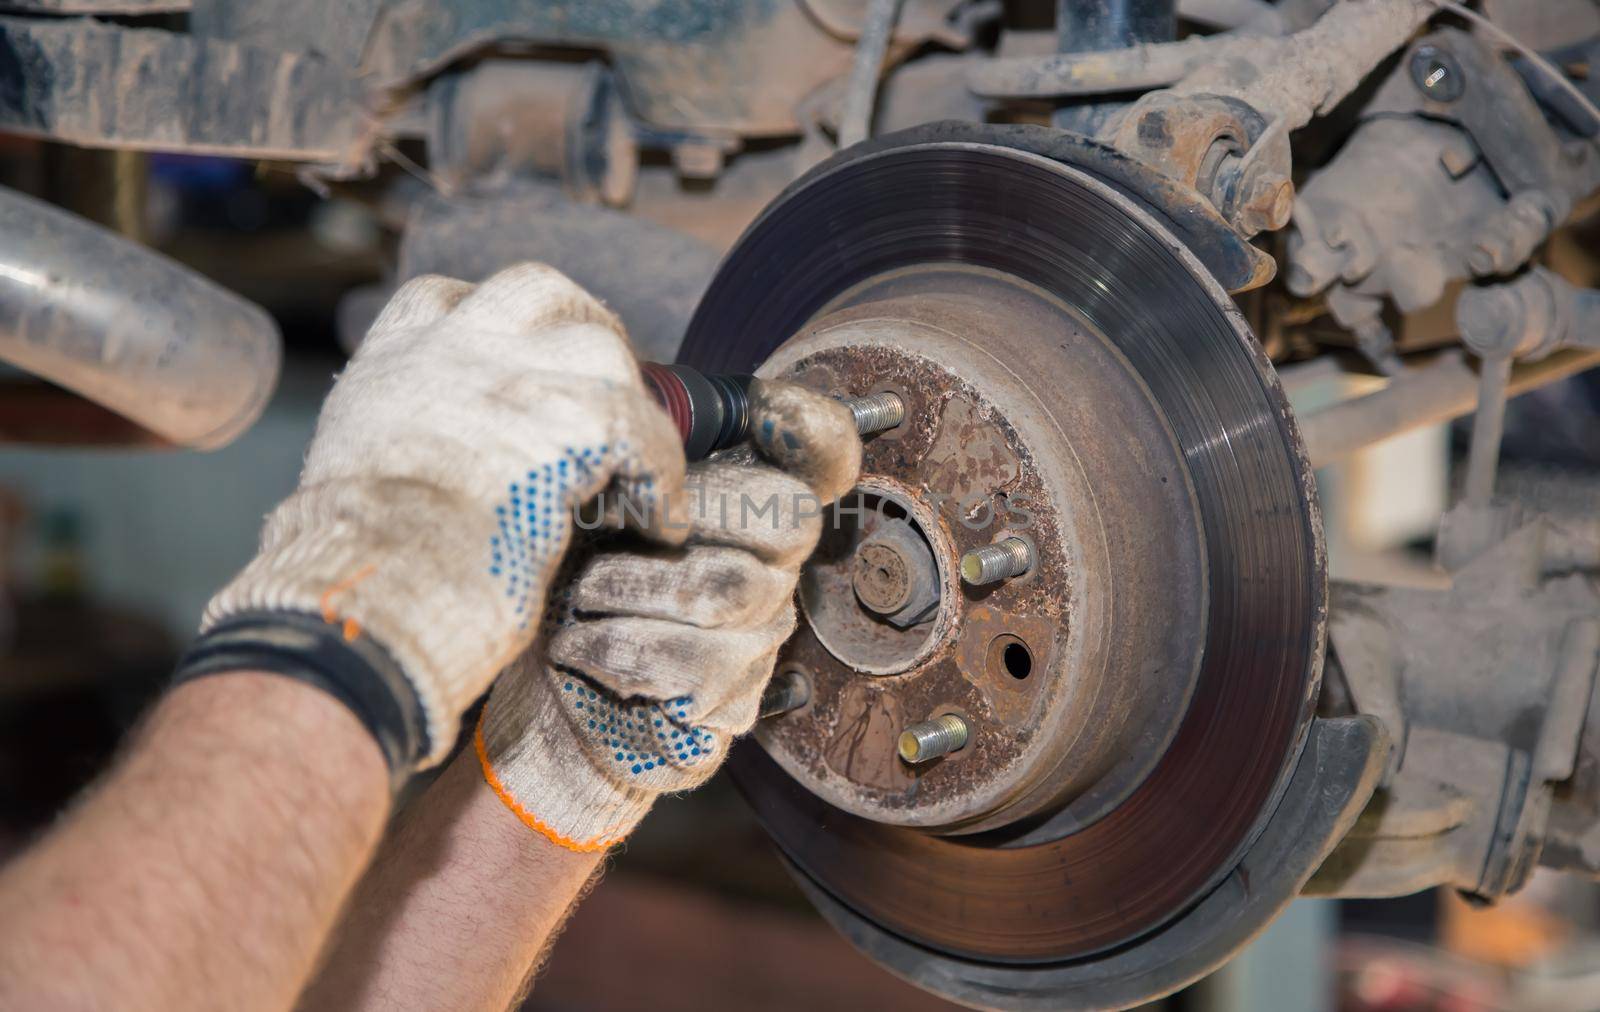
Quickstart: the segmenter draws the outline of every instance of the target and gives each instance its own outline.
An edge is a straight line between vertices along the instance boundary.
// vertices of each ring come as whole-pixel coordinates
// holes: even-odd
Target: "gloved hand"
[[[681,542],[685,530],[671,519],[672,502],[680,509],[684,462],[680,440],[666,414],[648,397],[619,321],[593,298],[551,267],[526,263],[475,285],[440,277],[421,277],[405,285],[386,307],[326,401],[296,491],[267,518],[259,556],[208,605],[200,639],[180,669],[179,678],[228,670],[273,670],[320,684],[345,700],[372,729],[397,772],[440,760],[452,747],[462,713],[535,635],[547,586],[572,536],[574,508],[610,485],[628,492],[653,539]]]
[[[779,648],[795,628],[794,592],[801,564],[816,546],[823,507],[854,486],[862,449],[848,407],[795,385],[758,382],[752,391],[750,413],[753,440],[774,466],[713,462],[690,466],[687,481],[689,539],[681,548],[655,548],[627,542],[625,535],[597,542],[588,558],[569,560],[576,577],[553,594],[539,642],[495,682],[474,742],[487,782],[523,822],[565,848],[582,851],[603,850],[625,837],[660,794],[691,789],[710,777],[725,756],[731,739],[752,727]]]

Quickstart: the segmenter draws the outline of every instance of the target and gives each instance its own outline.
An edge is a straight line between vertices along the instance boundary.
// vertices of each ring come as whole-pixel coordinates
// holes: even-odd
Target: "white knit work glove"
[[[749,412],[754,441],[773,465],[713,461],[690,466],[686,483],[690,532],[684,547],[644,546],[622,534],[597,541],[590,556],[569,561],[576,577],[553,593],[539,641],[496,681],[474,742],[488,783],[524,823],[564,847],[585,852],[607,848],[628,834],[660,794],[689,790],[708,779],[724,759],[731,739],[751,729],[778,650],[795,627],[794,593],[801,565],[818,542],[821,508],[854,486],[862,448],[846,406],[791,384],[756,382]]]
[[[680,498],[684,464],[681,441],[666,414],[648,396],[618,318],[566,277],[544,265],[524,263],[477,285],[430,275],[407,283],[385,308],[325,402],[297,490],[269,516],[258,555],[208,606],[199,645],[242,635],[259,650],[261,623],[277,616],[299,616],[294,651],[327,653],[327,628],[349,643],[376,644],[399,668],[397,694],[414,693],[413,710],[423,731],[407,754],[388,756],[400,768],[431,764],[449,754],[462,714],[535,635],[548,584],[573,534],[575,508],[609,486],[627,491],[653,538],[671,543],[685,536],[662,505]],[[341,662],[324,664],[349,683],[331,686],[373,727],[369,710],[395,704]]]

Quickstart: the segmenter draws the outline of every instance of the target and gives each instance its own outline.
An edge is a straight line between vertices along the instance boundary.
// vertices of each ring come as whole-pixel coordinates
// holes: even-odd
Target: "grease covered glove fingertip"
[[[784,471],[804,480],[825,504],[835,501],[855,484],[861,467],[862,447],[851,410],[844,403],[795,383],[776,380],[755,379],[749,394],[752,440],[763,455]]]

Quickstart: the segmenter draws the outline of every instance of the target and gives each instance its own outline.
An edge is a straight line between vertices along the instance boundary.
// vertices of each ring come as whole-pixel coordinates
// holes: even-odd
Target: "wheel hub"
[[[862,487],[835,510],[802,580],[801,601],[807,621],[780,661],[805,673],[814,691],[810,707],[762,724],[757,739],[788,773],[830,804],[878,822],[965,834],[999,829],[1048,810],[1084,826],[1108,810],[1149,773],[1175,732],[1198,670],[1192,644],[1202,634],[1205,605],[1200,538],[1182,459],[1162,416],[1122,361],[1061,303],[1014,279],[978,269],[928,266],[894,273],[848,295],[782,347],[762,369],[844,397],[891,390],[906,407],[901,426],[865,444]],[[966,723],[968,742],[959,752],[923,765],[901,761],[895,746],[907,725],[955,714]],[[871,596],[882,585],[910,594],[910,580],[895,581],[920,548],[937,583],[915,603],[924,620],[908,625],[861,603],[862,569]],[[1028,544],[1032,563],[1021,577],[974,586],[959,577],[962,555],[1014,537]],[[1064,366],[1072,383],[1029,383],[1028,363],[1044,375]],[[1069,357],[1037,335],[1068,337]],[[846,572],[857,594],[843,592]],[[1125,467],[1132,454],[1145,466]]]

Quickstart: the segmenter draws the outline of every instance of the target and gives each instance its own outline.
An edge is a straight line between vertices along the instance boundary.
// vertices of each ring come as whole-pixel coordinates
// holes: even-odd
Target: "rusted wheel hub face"
[[[990,830],[1051,811],[1055,830],[1088,823],[1122,799],[1147,775],[1174,734],[1196,676],[1206,599],[1201,540],[1192,495],[1177,446],[1157,406],[1110,345],[1064,305],[1038,289],[990,271],[931,266],[890,274],[844,296],[774,355],[762,369],[844,397],[891,391],[907,406],[903,424],[866,441],[862,485],[828,517],[825,538],[802,578],[803,626],[779,661],[806,674],[814,690],[808,706],[763,723],[757,738],[787,772],[829,803],[875,821],[957,834]],[[961,554],[1006,538],[1024,538],[1034,559],[1027,573],[995,583],[968,587],[958,577]],[[966,747],[932,762],[913,764],[899,757],[895,743],[906,726],[946,714],[958,714],[969,728]],[[920,561],[933,571],[932,604],[913,575]],[[916,608],[920,622],[895,621]]]

